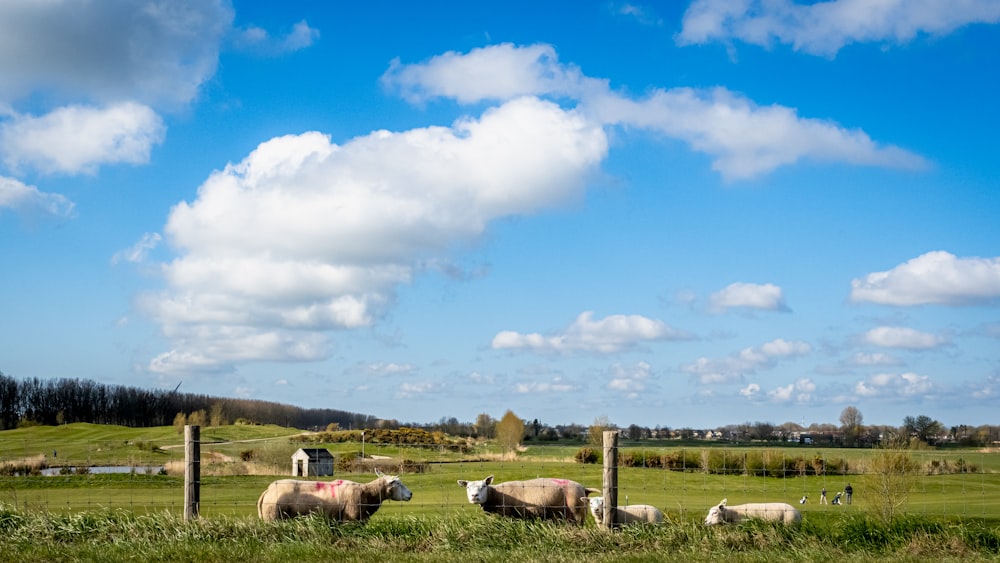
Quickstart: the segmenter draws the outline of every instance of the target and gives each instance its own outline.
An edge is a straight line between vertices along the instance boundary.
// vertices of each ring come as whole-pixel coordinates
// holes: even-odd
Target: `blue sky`
[[[26,0],[0,3],[0,313],[0,371],[15,378],[71,378],[339,409],[416,422],[514,413],[550,424],[589,423],[601,415],[620,425],[709,427],[748,421],[836,423],[845,406],[857,406],[867,423],[900,425],[904,416],[928,415],[948,425],[996,424],[1000,382],[1000,172],[996,135],[1000,122],[1000,3],[983,1],[778,1],[413,3]]]

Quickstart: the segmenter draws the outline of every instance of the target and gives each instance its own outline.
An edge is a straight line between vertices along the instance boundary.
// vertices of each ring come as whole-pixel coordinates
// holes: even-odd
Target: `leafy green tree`
[[[937,436],[944,431],[944,425],[938,421],[924,415],[916,417],[908,416],[904,418],[904,429],[912,436],[914,436],[921,441],[929,444],[933,444]]]

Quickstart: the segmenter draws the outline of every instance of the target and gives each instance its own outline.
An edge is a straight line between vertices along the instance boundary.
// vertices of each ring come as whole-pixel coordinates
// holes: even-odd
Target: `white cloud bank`
[[[648,318],[638,315],[613,315],[597,320],[593,320],[593,312],[582,312],[571,325],[559,333],[546,336],[538,333],[525,334],[512,331],[504,331],[497,334],[492,341],[492,348],[500,350],[526,350],[545,353],[587,353],[610,354],[634,348],[642,342],[685,339],[691,337],[686,333],[673,328],[658,320]]]
[[[222,0],[153,0],[142,2],[127,0],[103,0],[98,2],[70,1],[26,1],[0,2],[0,76],[0,100],[12,102],[38,91],[50,92],[56,99],[105,103],[133,100],[150,105],[185,104],[196,96],[199,86],[216,72],[219,42],[231,25],[233,14],[229,2]]]
[[[29,214],[37,214],[61,217],[71,216],[74,206],[72,202],[60,194],[41,192],[37,187],[24,184],[16,179],[0,176],[0,210],[6,208],[19,213]]]
[[[503,44],[471,50],[468,54],[449,52],[432,58],[425,63],[404,65],[396,61],[382,77],[383,84],[411,101],[418,102],[439,97],[453,98],[462,103],[508,99],[519,96],[549,96],[577,101],[580,112],[602,126],[615,125],[645,129],[688,143],[694,150],[710,155],[713,160],[712,167],[728,180],[751,178],[803,160],[905,168],[925,167],[924,159],[895,146],[882,146],[870,139],[863,131],[848,129],[826,120],[799,117],[795,109],[776,105],[762,107],[743,97],[724,88],[701,90],[687,88],[653,89],[645,98],[635,99],[610,89],[607,80],[586,77],[577,66],[560,64],[555,49],[548,45],[518,46]]]
[[[735,308],[757,309],[775,311],[789,311],[785,302],[782,288],[773,284],[757,284],[738,282],[732,284],[710,296],[710,309],[719,312]]]
[[[153,371],[226,370],[243,361],[319,360],[331,354],[330,331],[371,326],[394,301],[396,288],[428,267],[447,268],[451,253],[476,242],[496,218],[534,214],[582,198],[588,178],[608,155],[608,126],[644,127],[690,142],[694,149],[713,155],[715,168],[728,178],[746,178],[804,158],[909,167],[922,160],[900,149],[875,145],[865,134],[822,121],[798,118],[794,110],[776,106],[761,108],[729,91],[657,90],[641,101],[610,91],[606,81],[586,77],[574,66],[560,64],[552,46],[496,45],[461,54],[447,53],[415,66],[395,62],[382,77],[385,85],[415,103],[446,96],[467,103],[488,101],[496,104],[477,117],[464,117],[448,127],[425,127],[402,132],[377,131],[338,146],[317,131],[267,140],[242,161],[212,175],[199,189],[197,200],[179,203],[171,212],[163,234],[178,256],[162,267],[166,290],[140,297],[140,307],[159,323],[174,348],[151,361]],[[562,333],[547,336],[504,331],[493,339],[493,348],[563,353],[615,353],[651,341],[690,337],[652,318],[619,315],[596,320],[586,312]]]
[[[938,347],[948,343],[948,338],[903,327],[892,327],[884,326],[871,329],[866,333],[864,338],[867,343],[885,348],[899,348],[915,350],[929,349]]]
[[[885,305],[908,306],[933,304],[954,306],[983,304],[1000,300],[1000,258],[981,258],[977,257],[961,258],[944,251],[929,252],[887,271],[870,273],[863,278],[852,280],[850,298],[854,302],[868,302]]]
[[[702,357],[691,363],[681,367],[682,371],[691,375],[701,384],[720,384],[741,382],[746,374],[773,367],[781,360],[807,355],[813,348],[807,343],[799,341],[787,341],[783,339],[777,339],[757,347],[748,347],[725,358],[713,359]],[[755,389],[748,387],[741,391],[744,395],[759,392],[759,386]]]
[[[169,290],[143,296],[142,307],[159,322],[178,348],[154,359],[153,370],[224,369],[241,360],[320,360],[330,351],[324,331],[370,325],[393,300],[396,285],[408,282],[423,265],[443,260],[455,247],[474,243],[492,220],[513,215],[528,215],[582,196],[586,178],[607,153],[605,133],[573,112],[534,98],[520,98],[488,111],[479,119],[462,119],[451,127],[431,127],[396,133],[381,130],[338,146],[317,132],[272,139],[262,144],[244,160],[212,175],[199,189],[196,201],[179,203],[170,214],[164,234],[180,255],[162,268]]]
[[[733,39],[769,48],[775,41],[793,46],[794,50],[816,55],[833,56],[843,47],[853,43],[907,43],[920,34],[943,35],[963,26],[976,23],[997,23],[1000,19],[1000,4],[993,0],[837,0],[798,4],[788,0],[694,0],[683,17],[682,29],[676,39],[680,45],[701,44],[717,41],[727,42]]]
[[[16,116],[6,122],[0,122],[0,151],[9,167],[17,169],[26,164],[47,173],[95,173],[98,165],[113,163],[143,164],[149,161],[152,145],[162,142],[166,129],[161,119],[152,109],[140,104],[126,102],[102,108],[75,106],[62,107],[40,117]]]
[[[859,397],[880,397],[890,399],[910,399],[935,395],[935,387],[928,376],[908,372],[900,374],[885,373],[874,375],[856,384],[854,390]]]

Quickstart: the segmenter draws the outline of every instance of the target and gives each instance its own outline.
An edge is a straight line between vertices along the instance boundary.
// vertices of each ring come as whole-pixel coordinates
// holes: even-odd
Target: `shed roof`
[[[326,448],[301,448],[292,455],[295,457],[301,452],[308,456],[310,461],[317,461],[323,459],[333,459],[333,455]]]

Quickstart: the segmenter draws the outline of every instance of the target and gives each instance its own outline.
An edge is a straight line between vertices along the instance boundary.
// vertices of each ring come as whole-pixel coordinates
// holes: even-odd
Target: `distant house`
[[[334,471],[334,459],[332,454],[325,448],[299,448],[292,456],[292,475],[297,477],[318,476],[326,476],[333,475]]]

